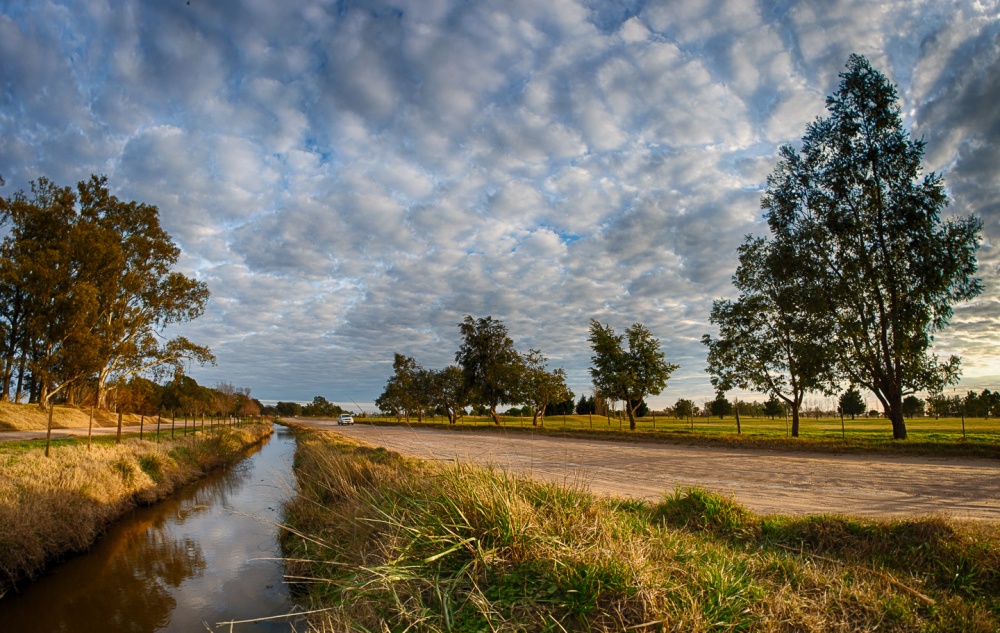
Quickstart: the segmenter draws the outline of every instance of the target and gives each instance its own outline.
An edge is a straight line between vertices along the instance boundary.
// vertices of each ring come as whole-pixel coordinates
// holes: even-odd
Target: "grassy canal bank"
[[[431,464],[347,442],[333,433],[302,431],[295,463],[300,495],[287,505],[283,539],[291,577],[301,582],[302,601],[312,609],[329,609],[314,616],[313,630],[428,631],[708,631],[731,630],[762,631],[996,631],[1000,622],[1000,525],[958,522],[936,517],[901,520],[875,520],[836,516],[789,517],[756,515],[725,498],[699,490],[677,491],[658,503],[600,497],[581,490],[523,479],[503,472],[461,464]]]
[[[163,437],[160,441],[131,438],[116,446],[113,437],[97,438],[89,450],[85,438],[54,442],[50,458],[44,457],[44,441],[0,443],[0,596],[59,557],[88,548],[108,525],[138,505],[152,503],[168,496],[179,487],[195,480],[212,470],[238,461],[246,452],[271,434],[272,426],[268,423],[233,427],[221,427],[174,440]]]

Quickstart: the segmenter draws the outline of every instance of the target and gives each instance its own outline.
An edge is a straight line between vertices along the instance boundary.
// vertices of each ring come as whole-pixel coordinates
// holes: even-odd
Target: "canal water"
[[[156,505],[140,509],[111,528],[88,553],[70,559],[16,594],[0,598],[0,632],[70,632],[230,631],[230,625],[217,623],[287,614],[295,610],[284,580],[276,523],[281,520],[281,505],[295,491],[291,467],[295,444],[293,433],[278,425],[270,440],[259,450],[232,468],[213,474]],[[292,630],[292,624],[287,618],[232,626],[233,631],[275,632]]]

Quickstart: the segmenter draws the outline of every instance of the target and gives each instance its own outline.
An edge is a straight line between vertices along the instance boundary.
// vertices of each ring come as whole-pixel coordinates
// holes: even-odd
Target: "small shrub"
[[[753,514],[733,499],[697,488],[689,488],[676,490],[653,508],[651,518],[656,522],[671,526],[728,535],[755,534],[759,528],[757,520]]]
[[[135,485],[137,474],[136,469],[132,462],[123,456],[111,464],[111,468],[121,477],[122,481],[126,486],[131,487]]]
[[[157,484],[162,483],[164,478],[163,471],[163,460],[159,455],[155,454],[142,455],[138,460],[140,468]]]

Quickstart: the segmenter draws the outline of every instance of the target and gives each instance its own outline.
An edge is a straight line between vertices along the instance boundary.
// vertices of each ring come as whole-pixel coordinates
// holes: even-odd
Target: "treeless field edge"
[[[48,422],[48,413],[35,404],[17,404],[9,402],[0,402],[0,431],[17,431],[46,430]],[[56,405],[53,410],[53,428],[85,428],[89,425],[90,408],[65,405]],[[110,427],[117,426],[117,413],[104,409],[94,409],[94,427]],[[123,414],[123,425],[139,425],[141,416],[134,414]],[[146,416],[146,423],[155,423],[156,417]]]
[[[53,447],[51,457],[46,458],[38,443],[16,443],[0,446],[0,596],[62,556],[88,549],[107,526],[138,505],[151,504],[170,495],[175,490],[216,468],[234,463],[273,432],[271,424],[256,424],[243,427],[219,427],[208,433],[158,442],[131,438],[116,446],[111,438],[96,439],[90,451],[84,441],[65,440]]]
[[[935,517],[911,520],[874,520],[831,515],[798,517],[756,515],[725,497],[694,489],[679,490],[657,502],[608,498],[574,488],[517,477],[503,471],[461,464],[426,463],[380,448],[370,448],[326,431],[301,431],[295,465],[300,495],[286,505],[287,528],[282,535],[290,579],[300,583],[301,599],[312,609],[329,609],[312,617],[311,631],[488,630],[500,631],[609,630],[686,631],[733,630],[764,631],[995,631],[1000,624],[1000,533],[996,524],[966,523]]]

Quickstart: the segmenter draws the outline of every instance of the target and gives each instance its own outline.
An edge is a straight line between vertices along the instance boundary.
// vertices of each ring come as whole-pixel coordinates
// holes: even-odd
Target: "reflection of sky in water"
[[[294,486],[290,469],[294,446],[293,435],[282,427],[276,427],[275,436],[261,451],[225,473],[219,473],[153,507],[141,509],[130,518],[114,526],[91,552],[68,561],[18,595],[0,599],[0,631],[202,631],[218,622],[284,614],[292,609],[279,561],[254,559],[280,558],[274,523],[280,519],[280,504]],[[242,625],[255,631],[288,631],[289,622],[279,621]]]

